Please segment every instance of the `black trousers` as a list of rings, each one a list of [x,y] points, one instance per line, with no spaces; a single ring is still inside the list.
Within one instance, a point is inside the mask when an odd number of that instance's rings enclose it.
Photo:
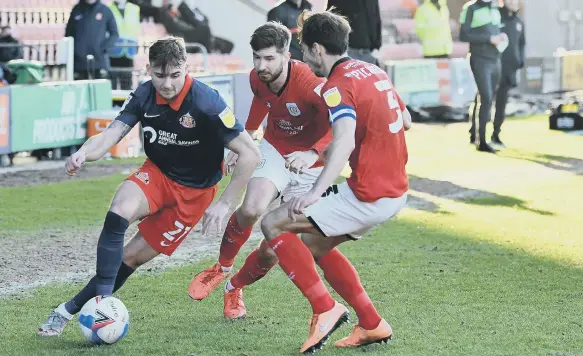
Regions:
[[[474,101],[474,107],[470,116],[471,123],[470,134],[476,136],[476,112],[478,115],[478,132],[480,143],[486,143],[486,126],[491,118],[491,109],[499,82],[501,70],[501,63],[499,59],[495,59],[471,56],[470,61],[470,65],[477,85],[478,93]]]
[[[509,91],[516,86],[516,73],[512,73],[504,74],[504,72],[500,81],[496,96],[496,109],[495,116],[493,124],[494,128],[493,136],[498,136],[501,131],[501,127],[504,121],[505,117],[505,111],[508,100],[509,95]]]

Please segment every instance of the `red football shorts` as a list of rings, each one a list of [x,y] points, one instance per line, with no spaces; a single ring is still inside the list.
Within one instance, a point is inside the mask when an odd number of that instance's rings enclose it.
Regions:
[[[202,217],[216,195],[218,185],[207,188],[193,188],[180,185],[163,174],[157,166],[148,159],[138,171],[131,175],[126,179],[137,183],[148,199],[150,214],[139,223],[138,228],[147,243],[158,252],[170,256],[191,231]]]

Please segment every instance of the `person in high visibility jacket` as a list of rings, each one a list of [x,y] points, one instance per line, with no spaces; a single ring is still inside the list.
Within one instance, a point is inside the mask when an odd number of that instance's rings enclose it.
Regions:
[[[449,21],[450,15],[446,0],[425,0],[423,4],[419,7],[415,13],[415,30],[423,46],[423,53],[425,58],[447,58],[451,55],[453,48],[453,43]]]
[[[116,0],[109,5],[115,19],[118,29],[119,37],[114,46],[109,50],[109,54],[112,70],[110,71],[113,89],[119,88],[126,90],[132,89],[132,71],[134,64],[134,58],[138,50],[138,36],[140,33],[140,7],[125,0]]]

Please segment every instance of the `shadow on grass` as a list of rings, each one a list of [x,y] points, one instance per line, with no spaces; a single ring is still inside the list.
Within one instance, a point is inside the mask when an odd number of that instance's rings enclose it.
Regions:
[[[508,158],[527,161],[535,163],[551,169],[573,173],[577,175],[583,175],[583,159],[549,154],[543,154],[532,152],[526,152],[513,149],[499,152],[500,157]]]
[[[409,175],[409,185],[410,189],[428,194],[437,197],[479,206],[494,206],[509,207],[532,212],[540,215],[549,216],[555,215],[552,212],[538,209],[531,208],[527,201],[517,198],[498,194],[482,190],[466,188],[448,181],[435,180],[427,178]],[[408,203],[410,207],[421,210],[438,213],[443,213],[438,204],[416,196],[414,192],[411,192],[412,198]]]

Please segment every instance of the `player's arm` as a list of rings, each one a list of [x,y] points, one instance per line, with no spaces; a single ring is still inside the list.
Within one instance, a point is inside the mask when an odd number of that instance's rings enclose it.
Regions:
[[[94,161],[99,159],[105,155],[109,150],[123,139],[140,120],[142,114],[138,98],[134,97],[134,93],[130,93],[123,105],[119,114],[113,122],[108,126],[106,130],[99,134],[90,138],[80,149],[85,155],[87,161]]]
[[[407,131],[412,127],[412,117],[410,113],[402,99],[395,90],[395,95],[396,95],[400,110],[402,111],[403,126],[406,132]]]
[[[100,134],[90,137],[82,146],[79,150],[68,158],[66,162],[65,170],[68,175],[75,175],[76,173],[86,161],[96,161],[103,157],[109,150],[123,139],[140,120],[140,108],[137,100],[133,96],[132,92],[124,104],[120,113],[116,119]]]
[[[132,128],[131,126],[119,120],[114,120],[103,132],[88,139],[79,150],[85,153],[86,161],[90,161],[89,162],[98,160],[104,156],[109,150],[123,139]]]
[[[344,117],[337,120],[332,124],[333,138],[327,150],[328,154],[324,168],[311,190],[311,193],[315,196],[321,196],[340,174],[344,168],[346,163],[355,147],[355,138],[356,120],[351,117]]]
[[[226,148],[238,155],[238,159],[234,169],[233,177],[221,195],[219,199],[209,206],[205,213],[202,223],[202,233],[205,234],[216,229],[217,232],[222,231],[222,224],[230,210],[238,203],[239,194],[243,190],[259,162],[260,158],[259,150],[249,135],[245,132],[243,127],[235,117],[231,110],[216,91],[213,93],[209,93],[209,97],[215,96],[215,100],[213,104],[203,109],[215,127],[218,138],[222,140]]]
[[[253,137],[254,134],[259,128],[265,119],[269,112],[269,108],[256,97],[258,96],[254,96],[252,102],[249,114],[248,119],[245,124],[245,130]]]
[[[230,206],[238,205],[238,200],[239,194],[244,188],[251,177],[260,160],[260,154],[256,144],[253,141],[250,135],[245,132],[241,132],[238,136],[226,144],[226,147],[239,156],[234,168],[233,174],[229,183],[219,198]]]

